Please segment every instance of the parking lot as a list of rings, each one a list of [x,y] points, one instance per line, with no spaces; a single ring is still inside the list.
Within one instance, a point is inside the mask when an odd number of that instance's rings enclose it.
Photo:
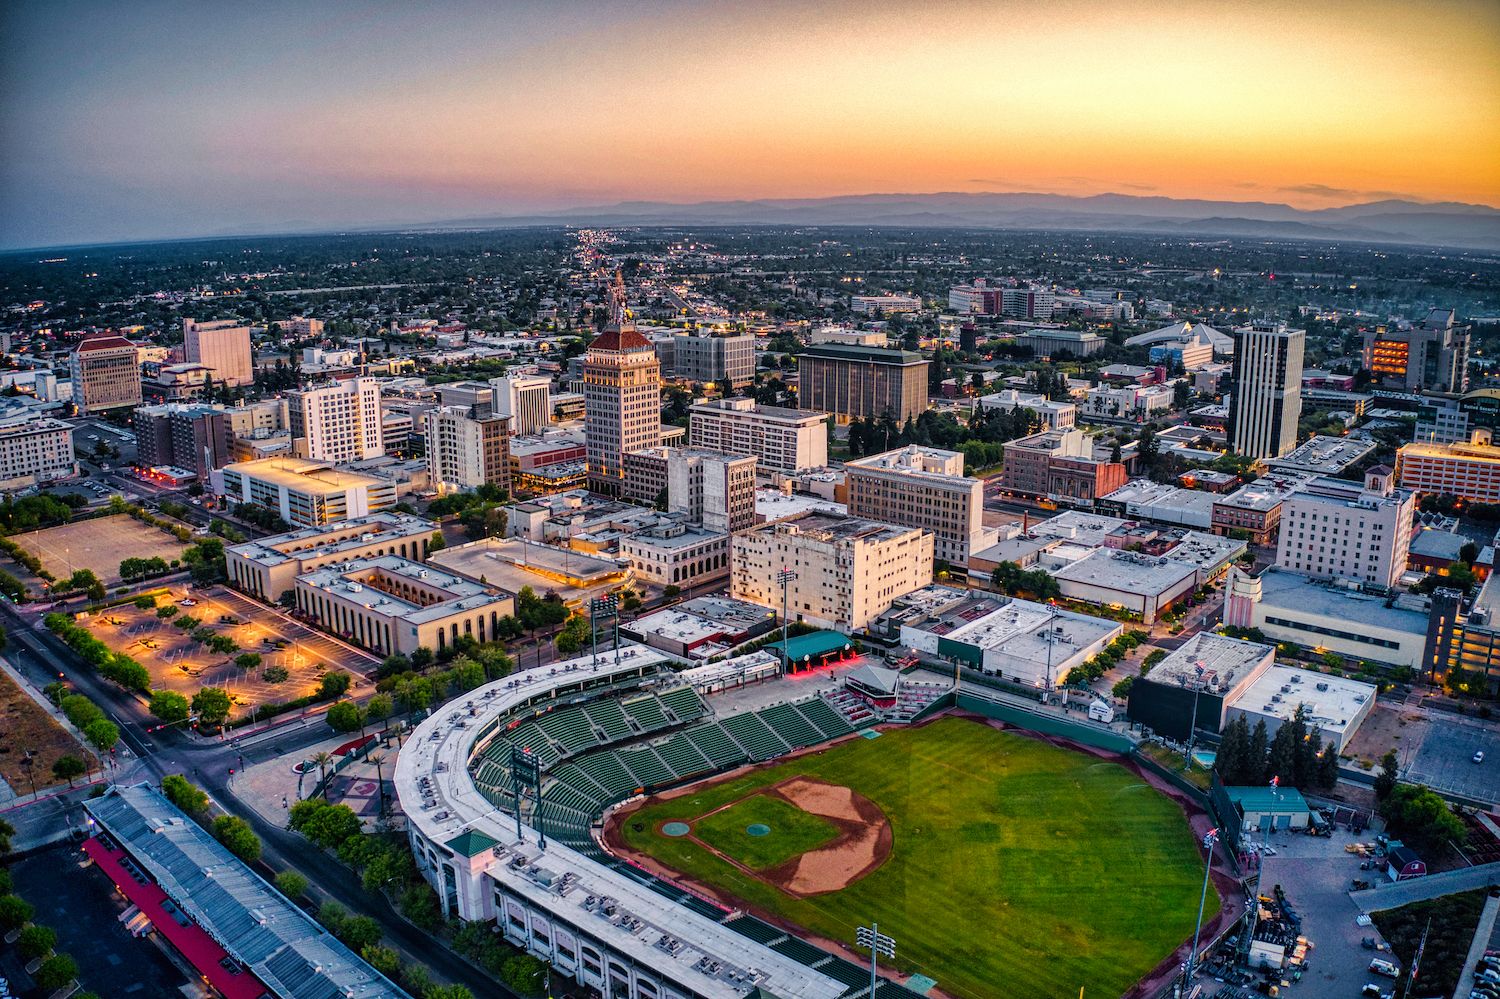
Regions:
[[[129,604],[103,612],[84,622],[105,644],[138,660],[151,673],[153,689],[173,690],[190,697],[204,686],[224,687],[234,700],[236,716],[251,712],[257,705],[284,701],[314,693],[324,673],[340,669],[361,675],[374,665],[374,660],[284,618],[275,611],[219,587],[207,592],[178,588],[159,601],[165,607],[169,598],[181,616],[191,616],[199,625],[234,641],[239,648],[230,653],[217,653],[153,609],[141,609]],[[248,651],[262,657],[260,665],[247,670],[235,665],[234,658]],[[278,669],[287,672],[286,679],[276,679]]]
[[[1412,730],[1420,727],[1421,739],[1406,766],[1405,779],[1437,789],[1490,802],[1500,801],[1500,773],[1495,769],[1500,763],[1500,726],[1475,719],[1446,714],[1440,719],[1429,719],[1423,726],[1407,725],[1407,739],[1413,739]],[[1474,754],[1484,751],[1485,759],[1480,765],[1473,762]]]
[[[111,588],[120,582],[119,565],[123,559],[160,557],[168,562],[179,559],[187,546],[165,531],[137,521],[125,514],[74,522],[12,537],[15,542],[38,557],[44,566],[62,581],[78,569],[88,568]]]

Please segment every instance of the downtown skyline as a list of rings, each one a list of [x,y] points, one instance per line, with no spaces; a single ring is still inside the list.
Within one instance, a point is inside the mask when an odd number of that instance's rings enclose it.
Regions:
[[[380,4],[225,8],[176,5],[12,4],[0,17],[0,128],[9,151],[0,160],[0,247],[422,223],[475,216],[514,216],[631,201],[673,202],[931,192],[1101,193],[1281,203],[1308,210],[1385,199],[1500,205],[1500,8],[1485,3],[1237,5],[941,3],[912,12],[894,4],[663,3],[414,7]]]

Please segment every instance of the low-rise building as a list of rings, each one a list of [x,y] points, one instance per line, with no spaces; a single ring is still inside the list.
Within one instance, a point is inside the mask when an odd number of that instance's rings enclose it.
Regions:
[[[1490,430],[1481,429],[1473,432],[1471,440],[1465,443],[1439,444],[1419,441],[1402,446],[1397,453],[1396,477],[1400,487],[1424,495],[1450,495],[1470,502],[1491,504],[1500,503],[1500,448],[1493,445]]]
[[[1095,500],[1095,509],[1108,515],[1133,519],[1149,520],[1155,523],[1194,529],[1209,530],[1213,525],[1213,511],[1217,497],[1212,493],[1181,488],[1147,479],[1134,479],[1121,488]]]
[[[1198,587],[1199,567],[1191,563],[1142,553],[1102,549],[1050,572],[1058,583],[1062,595],[1070,599],[1121,609],[1140,616],[1143,623],[1151,625],[1164,610],[1190,595]]]
[[[1043,430],[1065,430],[1075,426],[1078,408],[1074,403],[1063,400],[1051,400],[1039,394],[1021,392],[1015,389],[1007,389],[1000,392],[979,397],[974,403],[982,410],[995,410],[1010,412],[1019,409],[1030,409],[1036,414]]]
[[[865,628],[898,598],[933,581],[933,537],[925,531],[882,524],[863,519],[815,512],[767,523],[733,537],[731,544],[731,595],[780,612],[783,602],[783,572],[792,574],[785,583],[787,614],[791,619],[850,632]]]
[[[1277,565],[1317,577],[1353,580],[1372,587],[1394,588],[1406,570],[1416,502],[1413,493],[1392,488],[1392,471],[1383,465],[1368,470],[1363,484],[1325,477],[1313,479],[1285,500],[1277,550]]]
[[[886,294],[884,295],[851,295],[850,308],[854,313],[865,314],[888,315],[892,314],[920,312],[923,306],[920,297],[912,295]]]
[[[704,529],[682,521],[664,520],[657,525],[622,538],[619,545],[621,555],[626,558],[637,576],[660,585],[690,587],[720,579],[728,574],[730,534],[726,531]]]
[[[347,521],[309,528],[226,547],[226,572],[231,585],[264,601],[275,601],[292,591],[297,576],[326,565],[393,554],[417,563],[426,559],[436,524],[416,516],[387,511]]]
[[[319,526],[366,516],[393,507],[397,501],[397,489],[395,483],[375,477],[336,470],[327,463],[298,458],[270,458],[254,461],[234,463],[212,472],[212,492],[236,503],[255,503],[273,510],[289,523],[305,526]]]
[[[1092,505],[1098,496],[1106,495],[1125,485],[1128,476],[1123,463],[1097,458],[1090,438],[1080,430],[1050,430],[1006,443],[1000,480],[1001,488],[1010,493],[1079,506]]]
[[[1132,683],[1128,698],[1127,714],[1130,720],[1151,729],[1155,734],[1180,742],[1187,742],[1195,729],[1216,735],[1230,719],[1225,710],[1275,664],[1273,646],[1234,639],[1208,632],[1198,632]]]
[[[1215,500],[1212,512],[1212,525],[1217,533],[1229,535],[1242,532],[1252,544],[1264,546],[1277,539],[1285,500],[1309,481],[1309,476],[1282,473],[1261,478]]]
[[[337,563],[300,574],[295,578],[296,610],[322,628],[380,655],[409,654],[419,648],[442,651],[464,637],[483,643],[499,637],[499,619],[515,614],[513,595],[422,563],[389,555]]]
[[[690,439],[694,447],[727,453],[755,455],[762,471],[790,473],[826,466],[827,462],[827,414],[816,411],[757,405],[751,398],[736,397],[695,404],[690,410]]]
[[[64,421],[42,416],[30,406],[0,404],[0,458],[0,489],[11,490],[43,484],[75,475],[77,471],[73,441],[73,427]]]
[[[1104,349],[1108,341],[1094,332],[1064,329],[1045,329],[1037,328],[1016,338],[1018,344],[1029,346],[1035,359],[1084,358],[1094,355]]]
[[[1299,707],[1304,709],[1309,730],[1320,733],[1324,744],[1340,755],[1375,705],[1377,689],[1373,684],[1333,675],[1311,672],[1283,665],[1271,665],[1226,706],[1226,724],[1243,715],[1252,731],[1261,722],[1265,723],[1268,737],[1273,737],[1281,726],[1292,721]]]
[[[622,636],[684,659],[699,661],[723,654],[737,646],[772,631],[777,624],[777,615],[757,605],[721,596],[707,596],[693,599],[621,624],[620,629]]]

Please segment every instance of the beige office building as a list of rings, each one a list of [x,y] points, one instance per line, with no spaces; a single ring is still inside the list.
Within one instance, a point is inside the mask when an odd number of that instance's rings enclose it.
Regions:
[[[75,475],[77,471],[73,442],[73,427],[64,421],[40,417],[33,411],[27,409],[9,416],[0,422],[0,489],[11,490],[50,482]]]
[[[464,637],[483,643],[497,638],[499,620],[514,613],[513,595],[425,564],[389,555],[328,565],[295,577],[296,608],[324,629],[379,655],[410,654],[420,647],[440,652]]]
[[[510,484],[508,416],[490,415],[487,404],[474,407],[446,406],[428,411],[425,415],[427,459],[432,485],[440,492],[459,491],[493,484],[508,491]]]
[[[610,496],[622,496],[625,475],[624,454],[654,447],[661,443],[660,363],[652,344],[630,325],[616,320],[590,344],[584,362],[585,429],[589,489]]]
[[[254,372],[250,328],[233,320],[225,320],[200,323],[186,317],[183,321],[184,337],[184,358],[187,362],[202,364],[212,369],[216,383],[237,386],[252,383]]]
[[[1236,329],[1233,362],[1233,382],[1228,415],[1227,436],[1230,449],[1237,454],[1259,459],[1282,457],[1297,447],[1306,331],[1271,322],[1261,322]]]
[[[731,541],[731,595],[782,613],[783,595],[779,574],[785,570],[796,574],[787,585],[787,614],[789,619],[848,632],[863,629],[901,597],[933,582],[934,537],[928,532],[828,513],[813,512],[772,522],[734,536]]]
[[[544,376],[511,375],[493,379],[489,383],[493,391],[493,406],[496,413],[510,418],[510,434],[515,435],[534,435],[546,432],[552,421],[551,379]]]
[[[312,527],[225,548],[228,581],[243,592],[268,602],[275,601],[294,589],[296,577],[326,565],[389,555],[393,555],[416,562],[425,561],[436,525],[430,521],[411,515],[388,511],[320,527]]]
[[[790,473],[827,466],[827,415],[818,411],[757,405],[751,398],[735,397],[696,404],[690,408],[690,441],[694,447],[723,452],[754,455],[761,470]]]
[[[966,565],[970,553],[988,546],[986,538],[994,535],[983,528],[983,482],[964,475],[964,454],[958,452],[910,444],[903,448],[845,462],[849,515],[886,523],[928,530],[935,538],[935,558],[961,567]]]
[[[318,526],[361,517],[393,507],[397,503],[396,484],[392,480],[333,470],[328,463],[298,458],[269,458],[231,464],[212,472],[212,492],[236,503],[257,503],[276,512],[289,523],[305,526]]]
[[[80,414],[89,415],[110,410],[140,406],[143,400],[141,372],[136,345],[122,336],[102,335],[84,339],[75,349],[70,359],[73,400]]]
[[[798,402],[806,408],[833,414],[841,424],[857,418],[880,419],[888,415],[900,423],[917,416],[927,408],[929,363],[921,354],[910,351],[835,344],[808,346],[799,356]]]
[[[287,392],[289,424],[294,444],[294,453],[299,457],[339,464],[384,456],[380,385],[375,378],[359,377],[322,386]]]

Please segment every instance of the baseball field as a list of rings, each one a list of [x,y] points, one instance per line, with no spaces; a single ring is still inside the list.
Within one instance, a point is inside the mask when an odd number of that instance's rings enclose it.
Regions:
[[[615,845],[730,903],[832,942],[851,943],[856,926],[878,920],[880,931],[896,939],[896,967],[935,979],[941,992],[963,999],[1055,997],[1120,995],[1191,935],[1202,881],[1202,857],[1180,808],[1123,766],[1002,731],[968,718],[949,717],[919,728],[898,729],[647,801],[612,817],[608,838]],[[1218,899],[1210,892],[1206,920],[1217,911]]]

